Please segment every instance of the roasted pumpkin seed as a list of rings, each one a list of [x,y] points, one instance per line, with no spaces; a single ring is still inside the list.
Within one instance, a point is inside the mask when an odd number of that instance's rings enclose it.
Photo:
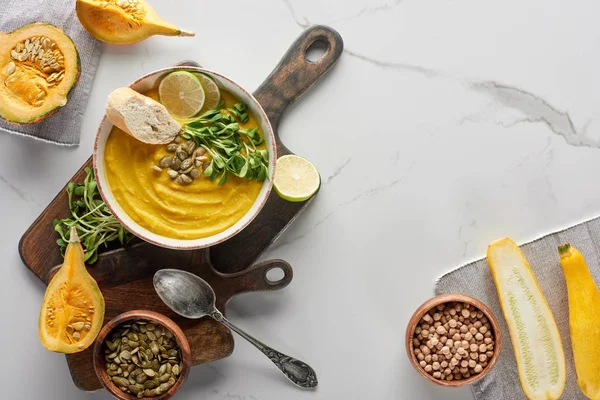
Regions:
[[[159,162],[159,167],[164,168],[170,168],[172,164],[173,158],[172,156],[163,156]],[[146,331],[146,329],[144,326],[144,331]]]
[[[193,167],[193,160],[192,158],[188,158],[184,160],[183,160],[179,169],[183,172],[181,173],[187,173],[182,171],[184,171],[191,167]]]
[[[137,321],[116,327],[105,342],[104,352],[106,361],[105,366],[108,375],[120,390],[138,397],[155,396],[166,392],[174,385],[181,373],[181,362],[179,349],[172,333],[160,326],[142,321]],[[79,330],[72,324],[73,336],[80,334]]]

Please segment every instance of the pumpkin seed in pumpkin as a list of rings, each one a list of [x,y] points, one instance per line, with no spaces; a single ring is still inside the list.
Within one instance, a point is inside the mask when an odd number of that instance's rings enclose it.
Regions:
[[[9,75],[15,72],[16,66],[14,62],[12,61],[8,63],[7,68],[7,75]]]

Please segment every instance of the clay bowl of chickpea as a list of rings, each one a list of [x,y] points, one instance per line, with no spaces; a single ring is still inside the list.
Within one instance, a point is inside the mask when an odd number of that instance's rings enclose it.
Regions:
[[[487,307],[477,299],[461,294],[443,294],[435,297],[427,301],[416,310],[408,324],[406,334],[406,350],[413,367],[426,379],[436,384],[447,387],[457,387],[471,384],[483,378],[494,366],[499,356],[502,345],[502,337],[497,319]]]

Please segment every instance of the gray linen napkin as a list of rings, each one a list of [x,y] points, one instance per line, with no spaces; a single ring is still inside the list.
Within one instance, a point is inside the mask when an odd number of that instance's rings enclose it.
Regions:
[[[565,390],[561,399],[570,400],[587,400],[578,387],[575,372],[569,330],[568,301],[566,286],[556,246],[569,242],[581,251],[596,282],[600,283],[600,217],[559,232],[548,235],[520,247],[532,268],[553,313],[561,335],[567,364],[567,380]],[[501,310],[492,276],[486,259],[481,259],[446,274],[438,279],[435,289],[436,294],[449,293],[463,293],[479,299],[491,309],[499,319],[503,336],[503,348],[498,362],[493,370],[483,379],[471,386],[476,400],[500,400],[527,399],[520,385],[514,354],[507,327]]]
[[[63,29],[73,40],[78,48],[81,64],[81,74],[79,82],[67,105],[55,115],[39,123],[27,125],[16,125],[0,120],[0,131],[28,136],[57,144],[70,146],[79,144],[81,122],[87,103],[89,94],[102,48],[102,44],[87,33],[80,23],[75,13],[75,0],[55,0],[51,1],[39,0],[0,0],[0,31],[9,32],[27,23],[39,21],[50,23]]]

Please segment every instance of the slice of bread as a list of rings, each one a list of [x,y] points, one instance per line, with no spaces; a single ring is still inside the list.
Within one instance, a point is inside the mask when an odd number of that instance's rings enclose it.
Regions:
[[[165,144],[170,143],[181,130],[181,126],[176,120],[172,118],[167,110],[162,104],[127,87],[123,87],[115,90],[109,95],[106,108],[106,115],[111,123],[142,142],[152,144]]]

